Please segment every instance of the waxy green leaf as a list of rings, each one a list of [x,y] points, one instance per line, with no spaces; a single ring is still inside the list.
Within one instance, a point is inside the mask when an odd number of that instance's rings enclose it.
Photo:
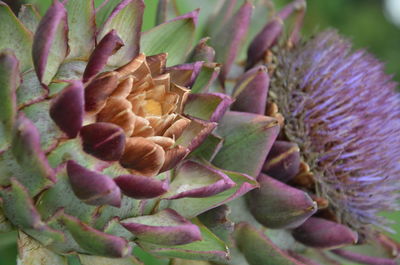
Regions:
[[[22,229],[28,234],[35,236],[36,240],[40,241],[42,244],[47,245],[55,241],[64,241],[64,236],[61,232],[53,230],[42,221],[39,213],[35,207],[32,200],[29,196],[27,189],[23,186],[14,178],[11,181],[11,187],[1,189],[0,194],[3,199],[3,207],[5,215],[11,220],[13,220],[13,224]]]
[[[31,56],[33,37],[31,33],[17,18],[6,4],[0,1],[0,16],[1,20],[0,33],[0,50],[6,49],[10,49],[14,50],[16,56],[20,63],[20,71],[26,71],[32,67],[32,58]]]
[[[77,243],[83,248],[88,251],[93,255],[106,256],[120,258],[130,255],[131,251],[128,241],[120,237],[108,234],[95,229],[77,219],[77,218],[65,214],[61,216],[62,222],[68,229]]]
[[[236,185],[229,189],[215,195],[203,198],[183,198],[179,199],[171,200],[167,207],[174,209],[182,215],[187,218],[193,218],[198,215],[210,209],[214,208],[218,206],[226,203],[240,196],[259,186],[256,180],[244,174],[239,173],[225,170],[221,171],[228,176]],[[221,169],[215,168],[219,171]]]
[[[197,157],[205,160],[209,161],[213,160],[218,152],[221,148],[223,144],[224,139],[220,137],[213,134],[209,134],[202,144],[191,153],[191,156]]]
[[[98,38],[100,40],[107,34],[114,29],[122,40],[124,45],[116,54],[110,57],[108,64],[113,65],[117,65],[119,66],[127,63],[139,54],[140,35],[143,16],[144,4],[143,0],[124,0],[119,4],[118,4],[104,23],[102,28],[99,33]]]
[[[153,55],[161,53],[168,53],[168,57],[167,66],[174,65],[183,62],[191,48],[194,37],[194,32],[198,14],[198,10],[194,11],[161,24],[150,30],[142,34],[141,41],[141,51],[148,55]]]
[[[122,225],[139,239],[144,242],[171,246],[172,245],[180,245],[194,242],[195,241],[201,240],[200,232],[197,226],[188,221],[173,210],[169,209],[165,209],[152,215],[140,216],[126,219],[121,221]]]
[[[227,247],[224,242],[217,237],[207,228],[196,220],[194,222],[200,229],[203,240],[184,245],[178,246],[165,246],[139,241],[136,242],[145,250],[149,252],[158,256],[172,258],[196,259],[197,260],[209,260],[217,262],[225,263],[229,258],[229,252]]]
[[[204,63],[197,78],[195,83],[191,89],[191,93],[201,93],[208,92],[208,89],[213,83],[217,77],[220,71],[220,65],[215,63]]]
[[[57,183],[50,189],[44,192],[37,203],[37,208],[43,218],[47,219],[54,215],[60,208],[63,208],[65,213],[72,214],[77,217],[84,222],[88,222],[92,221],[92,217],[97,207],[87,205],[76,197],[73,192],[69,183],[68,178],[65,171],[61,171],[57,176]],[[64,196],[60,196],[61,193]]]
[[[21,21],[30,32],[34,33],[40,21],[41,17],[39,13],[34,6],[30,4],[25,4],[27,5],[22,5],[18,15],[19,20]]]
[[[38,131],[34,124],[22,114],[20,114],[14,127],[14,133],[10,149],[0,155],[0,174],[5,178],[5,182],[8,182],[7,178],[14,177],[29,190],[30,195],[34,196],[54,183],[54,171],[50,166],[44,153],[40,146],[40,136]]]
[[[31,261],[40,261],[40,265],[68,265],[67,258],[64,256],[59,255],[43,246],[39,242],[23,233],[24,232],[19,232],[18,247],[19,252],[18,257],[18,264],[36,264]]]
[[[67,55],[69,50],[68,43],[68,36],[67,13],[63,4],[57,1],[55,1],[51,7],[47,11],[43,18],[40,22],[35,33],[32,49],[32,53],[35,69],[39,79],[43,84],[48,85],[57,72],[60,65],[64,60]]]
[[[215,133],[225,139],[224,144],[212,162],[217,166],[226,169],[244,173],[254,177],[257,177],[261,170],[268,153],[279,132],[279,126],[277,120],[269,117],[249,113],[235,112],[231,111],[226,113],[220,122]]]
[[[68,15],[68,26],[69,30],[68,35],[68,40],[70,51],[68,58],[88,59],[91,52],[94,48],[95,42],[95,13],[94,4],[93,0],[70,0],[66,3],[66,7]]]
[[[246,259],[250,265],[261,265],[259,264],[268,265],[301,265],[303,264],[295,260],[283,251],[273,244],[271,240],[266,237],[262,232],[257,230],[250,225],[245,223],[242,223],[237,226],[234,236],[237,245],[240,250],[244,255]]]

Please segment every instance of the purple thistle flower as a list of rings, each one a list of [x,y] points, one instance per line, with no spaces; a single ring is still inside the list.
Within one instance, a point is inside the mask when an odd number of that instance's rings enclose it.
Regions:
[[[269,99],[279,106],[279,110],[285,119],[284,133],[289,140],[299,146],[303,161],[307,163],[314,174],[317,195],[328,199],[330,207],[340,222],[348,225],[363,234],[368,233],[371,224],[390,231],[387,219],[379,215],[382,211],[398,209],[400,168],[400,98],[395,89],[396,85],[384,71],[384,65],[364,50],[352,51],[350,42],[340,36],[333,30],[320,33],[307,42],[301,43],[292,49],[277,49],[275,71],[271,79]]]

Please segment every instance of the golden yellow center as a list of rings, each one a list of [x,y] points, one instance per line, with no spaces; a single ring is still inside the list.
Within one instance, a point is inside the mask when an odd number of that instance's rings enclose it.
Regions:
[[[144,107],[144,109],[145,113],[149,115],[162,116],[162,107],[160,103],[160,102],[157,101],[152,99],[148,99],[145,104]]]

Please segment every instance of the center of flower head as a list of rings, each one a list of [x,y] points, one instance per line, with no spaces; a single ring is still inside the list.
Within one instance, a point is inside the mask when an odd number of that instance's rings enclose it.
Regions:
[[[181,115],[183,106],[189,90],[172,82],[169,73],[165,73],[166,56],[163,54],[147,57],[143,53],[127,64],[113,71],[100,74],[85,89],[86,112],[98,122],[109,123],[119,126],[124,132],[126,139],[125,152],[120,160],[121,165],[131,170],[132,173],[144,175],[154,175],[168,168],[172,154],[183,156],[188,151],[181,146],[176,146],[175,141],[190,123],[189,119]]]
[[[145,104],[144,106],[144,110],[146,115],[150,115],[161,116],[162,114],[162,108],[161,103],[153,99],[148,99]]]

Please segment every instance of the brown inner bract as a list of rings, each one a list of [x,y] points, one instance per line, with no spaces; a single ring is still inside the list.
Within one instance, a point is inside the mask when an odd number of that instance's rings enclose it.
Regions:
[[[126,137],[125,151],[120,160],[122,166],[129,169],[134,174],[152,176],[169,169],[176,160],[183,158],[189,151],[181,146],[176,146],[175,141],[189,124],[190,120],[181,115],[183,106],[187,97],[189,90],[172,82],[169,73],[163,74],[167,56],[163,54],[147,57],[142,53],[129,63],[113,71],[100,74],[92,83],[96,83],[96,91],[103,91],[104,95],[99,96],[97,92],[94,101],[95,103],[86,110],[90,115],[94,115],[97,122],[106,122],[116,124],[124,130]]]

